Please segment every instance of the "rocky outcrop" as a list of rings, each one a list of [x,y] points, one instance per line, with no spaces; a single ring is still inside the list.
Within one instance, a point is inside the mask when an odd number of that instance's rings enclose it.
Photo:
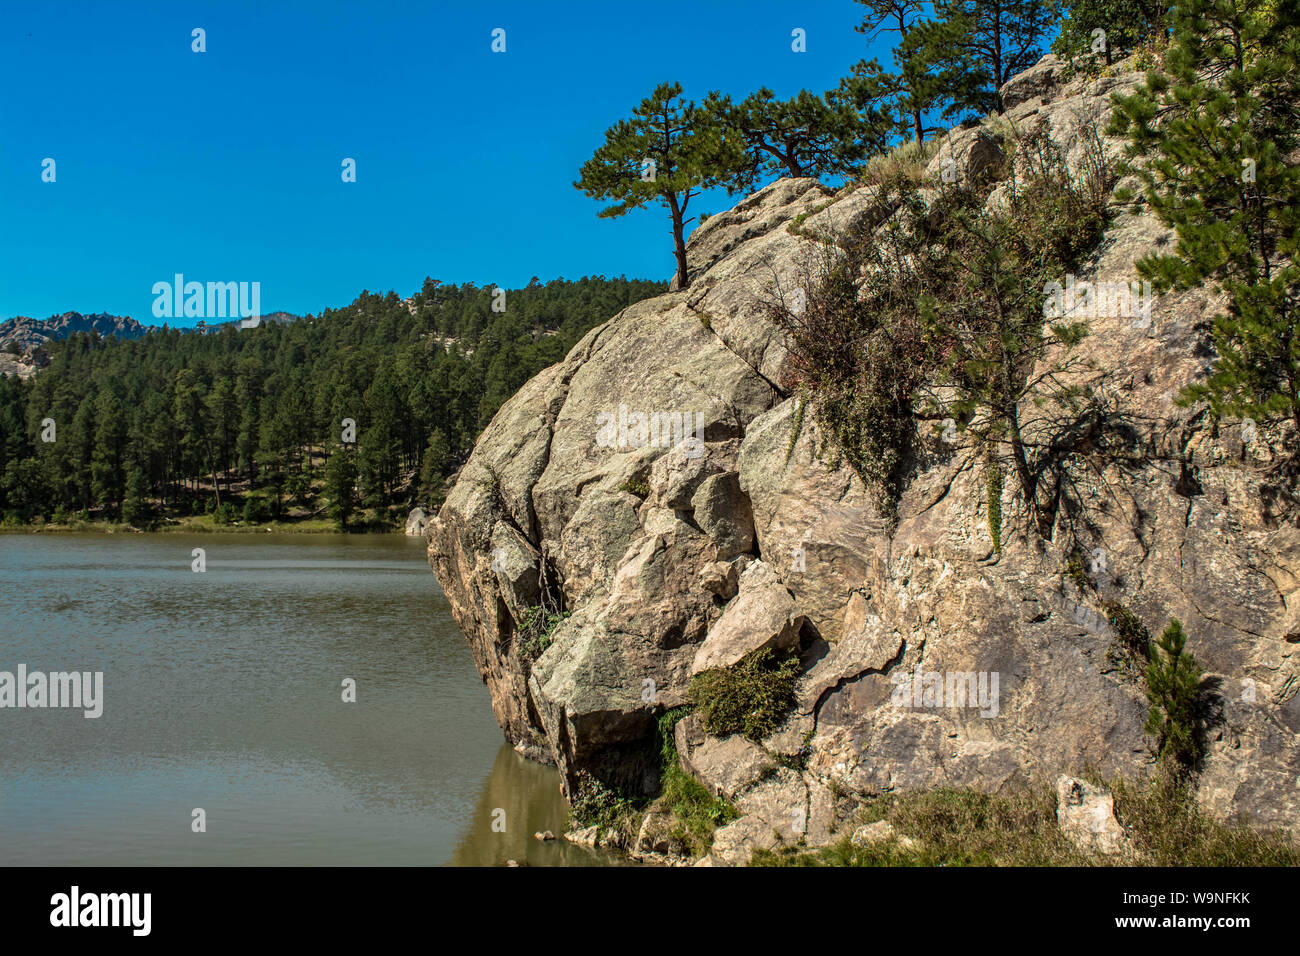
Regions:
[[[416,507],[409,512],[405,525],[405,534],[409,536],[421,536],[425,535],[428,521],[428,517],[423,508]]]
[[[14,375],[21,379],[27,379],[36,373],[36,367],[31,355],[21,357],[0,351],[0,376]]]
[[[41,320],[20,316],[0,322],[0,350],[19,352],[31,351],[50,341],[64,339],[80,332],[94,332],[102,337],[113,336],[123,340],[138,338],[144,335],[148,329],[132,317],[115,316],[104,313],[83,315],[77,312],[67,312]]]
[[[1004,109],[1010,111],[1032,100],[1038,100],[1042,103],[1049,103],[1059,84],[1064,63],[1054,54],[1047,54],[1034,65],[1013,77],[1002,87],[1000,93]]]
[[[533,379],[494,416],[429,531],[429,558],[486,681],[499,722],[517,749],[558,764],[568,793],[587,772],[611,785],[652,795],[658,788],[657,716],[685,702],[690,676],[767,646],[796,649],[802,664],[795,710],[766,741],[710,737],[691,716],[678,723],[676,742],[683,767],[742,814],[717,832],[708,864],[745,863],[755,847],[826,843],[845,835],[851,797],[901,789],[964,785],[992,791],[1030,777],[1051,780],[1089,768],[1105,776],[1142,774],[1150,763],[1144,688],[1122,660],[1102,602],[1124,605],[1155,633],[1172,617],[1182,619],[1216,705],[1198,796],[1210,813],[1288,829],[1300,823],[1300,704],[1296,644],[1300,637],[1300,540],[1293,515],[1266,476],[1285,436],[1212,425],[1201,412],[1174,404],[1181,385],[1204,376],[1208,357],[1204,324],[1218,304],[1209,288],[1163,296],[1148,317],[1094,317],[1081,381],[1095,389],[1140,455],[1074,479],[1083,511],[1061,510],[1051,540],[1029,534],[1010,481],[1003,490],[1002,552],[991,543],[981,456],[959,436],[923,436],[893,527],[878,514],[860,480],[832,451],[814,413],[786,390],[789,357],[770,305],[798,289],[812,234],[875,226],[891,215],[870,187],[830,195],[813,181],[783,179],[702,225],[690,239],[691,287],[636,304],[588,334],[563,361]],[[1110,93],[1136,81],[1134,73],[1066,83],[1048,61],[1010,85],[1004,122],[952,133],[929,163],[928,177],[952,168],[969,178],[1004,176],[1015,159],[998,138],[1042,128],[1078,163]],[[1169,242],[1168,232],[1147,212],[1121,212],[1078,280],[1128,282],[1137,259]],[[536,660],[521,652],[520,624],[537,604],[567,613]],[[1065,521],[1085,542],[1094,587],[1079,591],[1067,566]],[[666,845],[659,820],[642,835],[648,848]]]
[[[766,649],[789,650],[798,645],[805,617],[797,612],[795,599],[771,567],[760,560],[749,563],[739,580],[739,594],[724,610],[696,654],[691,669],[692,676],[711,669],[731,667],[750,654]]]
[[[1113,796],[1105,790],[1069,776],[1061,776],[1057,782],[1057,819],[1063,833],[1078,850],[1087,856],[1120,854],[1127,846],[1127,836],[1115,816]]]

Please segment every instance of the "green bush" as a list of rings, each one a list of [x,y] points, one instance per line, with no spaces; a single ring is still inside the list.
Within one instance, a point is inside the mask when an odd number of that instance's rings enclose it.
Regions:
[[[650,488],[648,482],[643,479],[633,478],[624,482],[619,486],[619,490],[626,492],[642,499],[647,498],[650,494]]]
[[[602,831],[609,829],[620,829],[629,816],[637,813],[636,803],[585,770],[579,771],[571,805],[571,816],[580,827],[598,826]]]
[[[271,520],[272,516],[271,505],[266,499],[258,497],[250,497],[245,503],[243,511],[243,520],[249,524],[260,524]]]
[[[731,667],[709,670],[695,676],[689,685],[688,700],[710,734],[724,736],[739,733],[755,741],[761,741],[775,731],[795,703],[794,689],[800,672],[799,656],[792,652],[778,653],[769,648],[750,654]]]

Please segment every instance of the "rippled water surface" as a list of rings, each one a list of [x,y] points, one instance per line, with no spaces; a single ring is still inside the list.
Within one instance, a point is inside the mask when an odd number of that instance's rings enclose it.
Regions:
[[[0,671],[103,671],[103,716],[89,720],[78,710],[0,708],[0,864],[365,864],[605,863],[610,861],[563,842],[535,842],[535,830],[562,832],[566,814],[554,770],[525,762],[504,744],[465,642],[425,561],[422,540],[393,535],[8,535],[0,536]],[[193,548],[206,550],[207,572],[191,571]],[[342,702],[343,679],[355,679],[357,703]],[[192,832],[193,809],[206,811],[206,833]]]

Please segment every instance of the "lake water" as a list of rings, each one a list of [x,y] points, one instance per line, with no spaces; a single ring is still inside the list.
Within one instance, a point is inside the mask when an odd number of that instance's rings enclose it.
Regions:
[[[535,830],[563,831],[567,814],[555,770],[525,761],[504,744],[465,641],[425,560],[423,539],[392,535],[218,535],[0,535],[0,672],[103,671],[103,716],[88,720],[81,710],[0,708],[0,864],[159,865],[499,865],[510,859],[533,864],[606,864],[611,859],[563,841],[536,842]],[[206,572],[192,571],[194,547],[206,551]],[[356,681],[356,703],[343,702],[343,679]],[[196,807],[206,814],[206,833],[191,829]]]

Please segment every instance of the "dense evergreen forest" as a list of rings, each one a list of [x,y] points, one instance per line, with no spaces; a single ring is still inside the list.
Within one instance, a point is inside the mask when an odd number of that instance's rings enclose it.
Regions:
[[[218,523],[271,521],[327,514],[339,525],[391,526],[413,504],[436,505],[442,497],[445,479],[462,463],[478,434],[505,400],[538,371],[560,360],[585,332],[635,301],[666,291],[665,282],[593,277],[540,283],[502,293],[491,286],[445,285],[432,278],[410,299],[364,292],[349,306],[292,322],[203,334],[163,327],[131,342],[81,333],[50,345],[50,364],[30,380],[0,377],[0,511],[8,524],[102,518],[143,527],[188,515],[209,515]]]

